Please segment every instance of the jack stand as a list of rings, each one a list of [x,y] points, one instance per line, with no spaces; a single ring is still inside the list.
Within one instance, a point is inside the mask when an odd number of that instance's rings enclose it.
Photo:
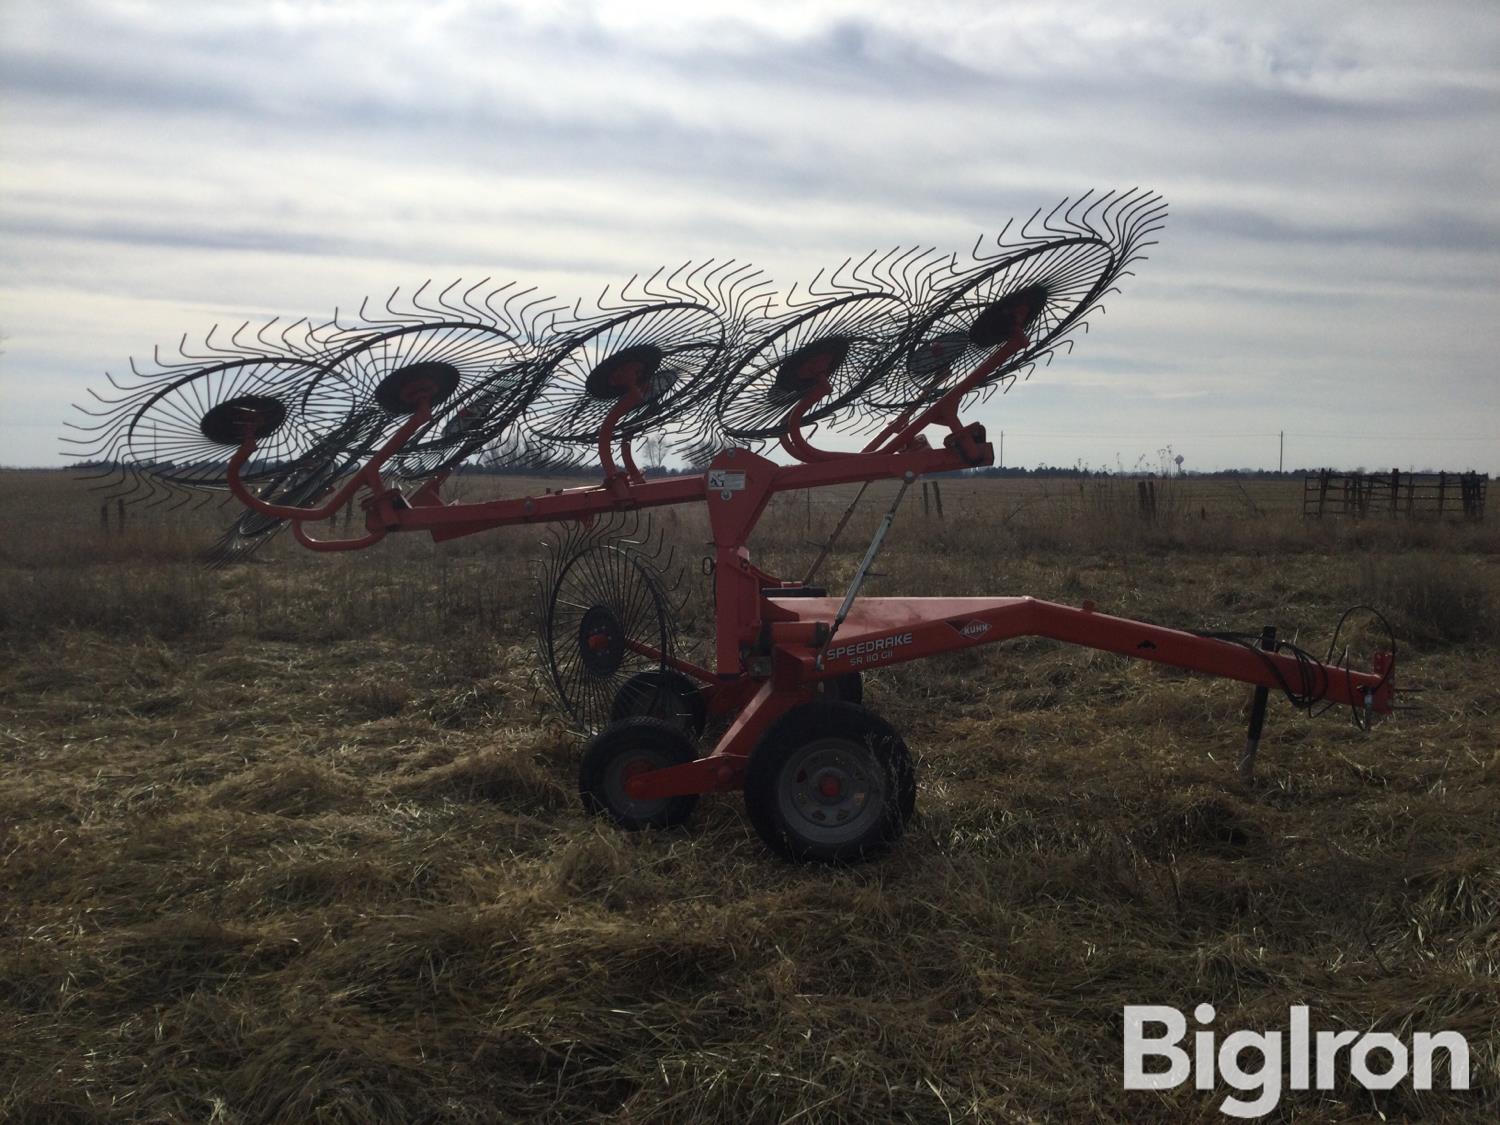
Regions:
[[[1267,709],[1269,688],[1261,684],[1253,689],[1250,717],[1245,748],[1238,764],[1238,771],[1241,781],[1248,785],[1253,781],[1255,764]],[[1274,626],[1264,626],[1259,647],[1265,652],[1274,652],[1276,647],[1276,630]]]

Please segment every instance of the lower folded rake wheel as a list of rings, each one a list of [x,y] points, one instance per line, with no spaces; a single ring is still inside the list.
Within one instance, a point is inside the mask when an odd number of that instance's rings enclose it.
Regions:
[[[313,459],[274,478],[258,483],[256,488],[259,498],[271,504],[298,507],[315,506],[336,486],[341,478],[355,466],[345,458],[324,456],[320,459]],[[243,560],[266,544],[287,525],[285,521],[247,508],[203,554],[202,560],[212,568]],[[343,439],[335,435],[330,444],[337,448]]]
[[[649,677],[666,678],[675,634],[666,594],[653,567],[623,544],[595,542],[561,558],[542,593],[540,640],[550,682],[565,710],[585,730],[598,730],[615,718],[619,699],[628,697]],[[625,714],[653,713],[648,709]]]

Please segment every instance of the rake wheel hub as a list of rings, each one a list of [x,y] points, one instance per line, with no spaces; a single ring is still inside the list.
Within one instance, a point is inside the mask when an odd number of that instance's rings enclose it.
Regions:
[[[375,392],[376,401],[387,412],[394,415],[412,414],[425,403],[432,407],[443,401],[457,388],[461,377],[458,368],[451,364],[439,361],[420,361],[396,368],[382,379]]]
[[[970,335],[963,332],[946,332],[925,339],[907,358],[907,370],[915,376],[928,379],[952,365],[970,345]]]
[[[1004,297],[985,308],[974,321],[968,332],[968,340],[980,348],[996,347],[1006,342],[1016,330],[1024,330],[1033,322],[1044,307],[1048,298],[1048,291],[1044,285],[1032,285]]]
[[[779,366],[773,386],[775,393],[789,393],[800,397],[812,383],[830,378],[847,357],[852,341],[848,336],[834,335],[817,339],[795,350]]]
[[[594,605],[583,614],[579,627],[579,653],[584,669],[592,675],[602,677],[611,676],[618,670],[624,658],[625,646],[624,628],[616,614],[608,606]]]
[[[244,440],[247,429],[258,442],[277,431],[286,419],[286,406],[278,399],[266,396],[246,395],[230,399],[209,409],[200,420],[200,432],[210,441],[220,445],[239,446]]]
[[[604,401],[618,400],[637,385],[647,390],[654,388],[654,378],[665,356],[663,349],[649,343],[621,350],[605,358],[590,371],[585,380],[585,389],[591,397]]]

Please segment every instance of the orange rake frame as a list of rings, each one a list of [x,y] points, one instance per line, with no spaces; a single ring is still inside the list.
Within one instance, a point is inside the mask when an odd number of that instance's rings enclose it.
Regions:
[[[960,401],[1027,343],[1019,319],[1010,338],[970,375],[923,409],[912,408],[860,452],[816,450],[801,433],[800,418],[830,390],[826,378],[813,377],[790,416],[782,444],[799,462],[784,466],[745,449],[722,449],[702,474],[647,481],[634,466],[627,441],[620,443],[622,468],[612,458],[614,426],[645,399],[646,389],[628,367],[616,376],[622,393],[597,442],[605,479],[599,484],[535,496],[449,504],[439,497],[444,473],[408,495],[381,480],[380,469],[431,417],[432,392],[414,386],[415,410],[371,459],[323,504],[305,508],[269,504],[251,493],[239,476],[256,447],[251,424],[228,469],[229,486],[242,503],[265,516],[290,520],[299,543],[316,551],[366,548],[393,531],[427,531],[436,542],[523,522],[591,521],[608,513],[687,503],[706,503],[713,535],[716,632],[713,668],[704,668],[632,641],[632,648],[701,683],[708,713],[730,721],[709,754],[681,765],[635,771],[623,783],[631,800],[648,800],[736,789],[743,784],[750,755],[767,728],[792,708],[813,698],[818,683],[849,674],[1024,636],[1045,637],[1244,682],[1257,687],[1249,751],[1251,760],[1268,689],[1299,687],[1304,697],[1344,703],[1369,715],[1389,713],[1394,703],[1394,654],[1375,653],[1372,672],[1357,671],[1275,651],[1100,613],[1090,601],[1077,608],[1024,597],[960,598],[834,598],[771,575],[752,564],[747,543],[772,497],[780,492],[886,479],[911,482],[924,475],[993,464],[993,452],[981,426],[959,420]],[[347,540],[316,540],[302,528],[305,522],[325,519],[365,489],[366,534]],[[937,424],[948,429],[942,448],[931,448],[922,431]]]

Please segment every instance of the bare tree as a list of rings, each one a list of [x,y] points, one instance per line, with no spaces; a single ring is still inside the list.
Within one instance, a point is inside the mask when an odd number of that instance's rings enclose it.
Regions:
[[[641,443],[645,456],[647,468],[663,468],[668,442],[666,436],[658,433],[646,437]]]

